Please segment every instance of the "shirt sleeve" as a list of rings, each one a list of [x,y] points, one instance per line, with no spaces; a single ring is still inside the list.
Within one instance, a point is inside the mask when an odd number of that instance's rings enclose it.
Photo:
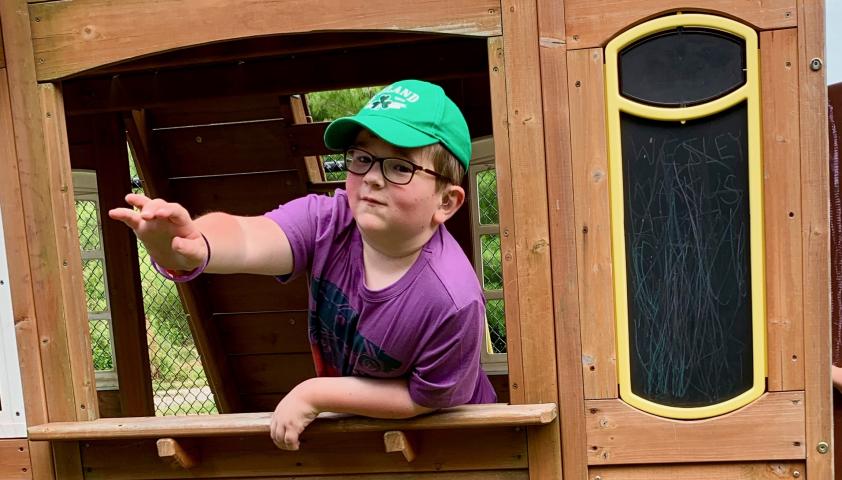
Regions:
[[[291,246],[293,257],[293,268],[292,273],[276,277],[283,282],[294,279],[311,268],[318,238],[326,234],[332,224],[338,196],[330,197],[323,195],[311,194],[290,201],[263,215],[278,224],[286,235]]]
[[[413,401],[419,405],[430,408],[442,408],[464,404],[470,401],[481,375],[483,375],[480,362],[485,314],[484,304],[480,299],[467,304],[440,323],[427,340],[409,378],[409,392]]]

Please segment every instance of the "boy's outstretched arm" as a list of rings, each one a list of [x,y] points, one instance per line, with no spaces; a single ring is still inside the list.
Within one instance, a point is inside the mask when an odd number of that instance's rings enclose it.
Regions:
[[[150,255],[158,264],[167,269],[188,271],[203,265],[210,254],[210,262],[205,270],[210,273],[253,273],[279,275],[291,273],[293,264],[291,249],[287,237],[276,223],[264,217],[244,217],[214,212],[192,221],[189,213],[181,205],[160,199],[150,199],[144,195],[130,194],[126,196],[127,203],[136,208],[116,208],[108,212],[112,219],[121,221],[134,230],[138,239],[144,243]],[[207,246],[202,236],[208,238]]]
[[[270,425],[271,438],[277,447],[286,450],[298,450],[300,445],[299,436],[318,414],[326,411],[392,419],[409,418],[435,410],[417,404],[410,398],[407,379],[376,379],[356,377],[318,377],[306,380],[294,388],[278,405],[273,414]]]

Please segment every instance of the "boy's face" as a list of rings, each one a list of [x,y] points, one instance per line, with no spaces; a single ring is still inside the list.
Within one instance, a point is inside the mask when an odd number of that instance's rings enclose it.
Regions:
[[[367,173],[363,175],[349,173],[346,180],[346,186],[351,210],[358,226],[364,235],[377,237],[382,240],[401,243],[419,238],[432,231],[444,220],[437,214],[441,209],[445,192],[436,190],[436,179],[433,175],[417,170],[409,183],[404,185],[396,185],[383,178],[380,162],[375,162]],[[363,128],[356,138],[355,145],[377,157],[397,157],[406,159],[424,168],[433,169],[432,160],[419,155],[418,149],[400,149],[384,141]],[[449,185],[444,191],[454,187]]]

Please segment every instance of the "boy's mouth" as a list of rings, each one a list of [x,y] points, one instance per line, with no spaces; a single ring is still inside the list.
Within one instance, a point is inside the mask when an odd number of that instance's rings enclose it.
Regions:
[[[385,205],[385,203],[376,199],[376,198],[371,197],[367,196],[363,196],[359,198],[364,202],[377,205]]]

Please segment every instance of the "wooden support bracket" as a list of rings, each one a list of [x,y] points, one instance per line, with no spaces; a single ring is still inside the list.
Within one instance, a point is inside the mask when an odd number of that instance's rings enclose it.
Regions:
[[[416,455],[414,445],[413,447],[414,441],[411,440],[409,436],[402,431],[394,430],[396,431],[388,431],[384,433],[384,439],[385,449],[387,453],[399,452],[403,454],[407,462],[412,462],[415,458]]]
[[[179,467],[183,469],[190,469],[199,464],[199,457],[197,448],[187,439],[162,438],[157,440],[157,447],[159,457],[168,462],[174,467]]]

